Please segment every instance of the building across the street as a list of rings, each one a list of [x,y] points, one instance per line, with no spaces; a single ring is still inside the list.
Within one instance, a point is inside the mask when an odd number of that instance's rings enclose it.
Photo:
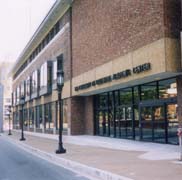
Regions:
[[[13,84],[13,124],[14,128],[20,128],[20,115],[22,111],[22,106],[20,106],[20,97],[25,96],[25,101],[23,108],[24,125],[28,131],[48,133],[56,133],[58,129],[58,99],[56,79],[57,79],[57,70],[64,70],[64,85],[62,94],[63,102],[63,114],[64,128],[68,135],[88,134],[92,135],[131,139],[136,140],[176,144],[178,143],[177,132],[178,127],[182,124],[182,73],[180,44],[181,16],[181,4],[180,0],[152,0],[148,1],[144,0],[127,1],[119,0],[58,0],[53,6],[38,28],[29,42],[17,60],[12,70]]]

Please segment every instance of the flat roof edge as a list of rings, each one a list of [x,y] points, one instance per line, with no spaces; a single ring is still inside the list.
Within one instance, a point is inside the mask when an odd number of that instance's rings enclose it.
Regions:
[[[9,74],[11,76],[13,76],[21,65],[25,62],[28,52],[32,50],[30,49],[34,47],[34,43],[39,40],[43,38],[45,34],[44,33],[41,37],[41,31],[42,31],[47,28],[49,28],[45,26],[47,25],[49,20],[53,21],[56,20],[56,16],[57,17],[66,10],[67,7],[72,5],[73,0],[56,0],[56,1],[50,9],[47,14],[38,27],[29,41],[23,50],[20,54],[11,70]],[[56,12],[56,14],[57,15],[53,16],[55,12],[56,9],[60,7],[63,7],[61,12]],[[64,15],[63,13],[62,17]],[[37,38],[38,36],[38,40]],[[54,19],[51,19],[52,18]]]

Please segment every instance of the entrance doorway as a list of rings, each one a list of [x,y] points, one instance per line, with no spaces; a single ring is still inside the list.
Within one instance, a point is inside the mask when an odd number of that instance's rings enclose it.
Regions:
[[[178,140],[176,134],[178,126],[177,113],[177,104],[173,102],[161,101],[153,101],[155,102],[145,103],[140,103],[139,107],[140,117],[140,139],[144,141],[150,141],[162,143],[168,143],[177,144]]]
[[[118,138],[123,138],[163,143],[178,144],[177,130],[178,126],[177,113],[177,89],[176,78],[163,80],[151,82],[133,87],[129,87],[112,91],[102,93],[94,96],[94,104],[95,134],[97,135]]]

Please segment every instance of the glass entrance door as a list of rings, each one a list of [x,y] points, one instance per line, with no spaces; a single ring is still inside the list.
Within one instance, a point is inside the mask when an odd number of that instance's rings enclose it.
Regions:
[[[177,130],[179,125],[177,117],[177,104],[168,104],[167,107],[167,125],[168,139],[168,143],[173,144],[178,144]]]
[[[177,144],[177,134],[176,136],[178,124],[177,118],[176,105],[177,104],[173,104],[161,103],[162,104],[142,105],[140,107],[140,136],[141,140],[146,141],[150,141],[162,143],[168,143]]]
[[[140,133],[141,137],[141,140],[148,141],[152,141],[153,139],[153,118],[152,107],[150,106],[145,106],[147,107],[143,106],[145,107],[140,107],[140,119],[141,135]]]
[[[163,143],[166,143],[166,135],[167,131],[166,124],[166,117],[165,119],[166,111],[165,104],[161,104],[163,105],[144,106],[140,107],[140,115],[141,133],[141,140],[147,141],[151,141]]]
[[[128,106],[122,106],[118,108],[119,112],[118,112],[120,116],[120,117],[116,119],[118,119],[119,131],[120,137],[125,138],[133,138],[133,127],[132,112],[132,107]]]
[[[167,136],[166,138],[167,132],[166,115],[166,110],[165,105],[160,105],[162,106],[154,106],[152,107],[153,117],[153,141],[155,142],[166,143],[167,141]]]

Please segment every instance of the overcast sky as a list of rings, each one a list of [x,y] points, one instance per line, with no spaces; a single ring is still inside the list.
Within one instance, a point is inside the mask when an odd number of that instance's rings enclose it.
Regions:
[[[15,61],[26,45],[37,28],[42,21],[45,16],[54,3],[56,1],[54,0],[0,0],[0,61]]]

